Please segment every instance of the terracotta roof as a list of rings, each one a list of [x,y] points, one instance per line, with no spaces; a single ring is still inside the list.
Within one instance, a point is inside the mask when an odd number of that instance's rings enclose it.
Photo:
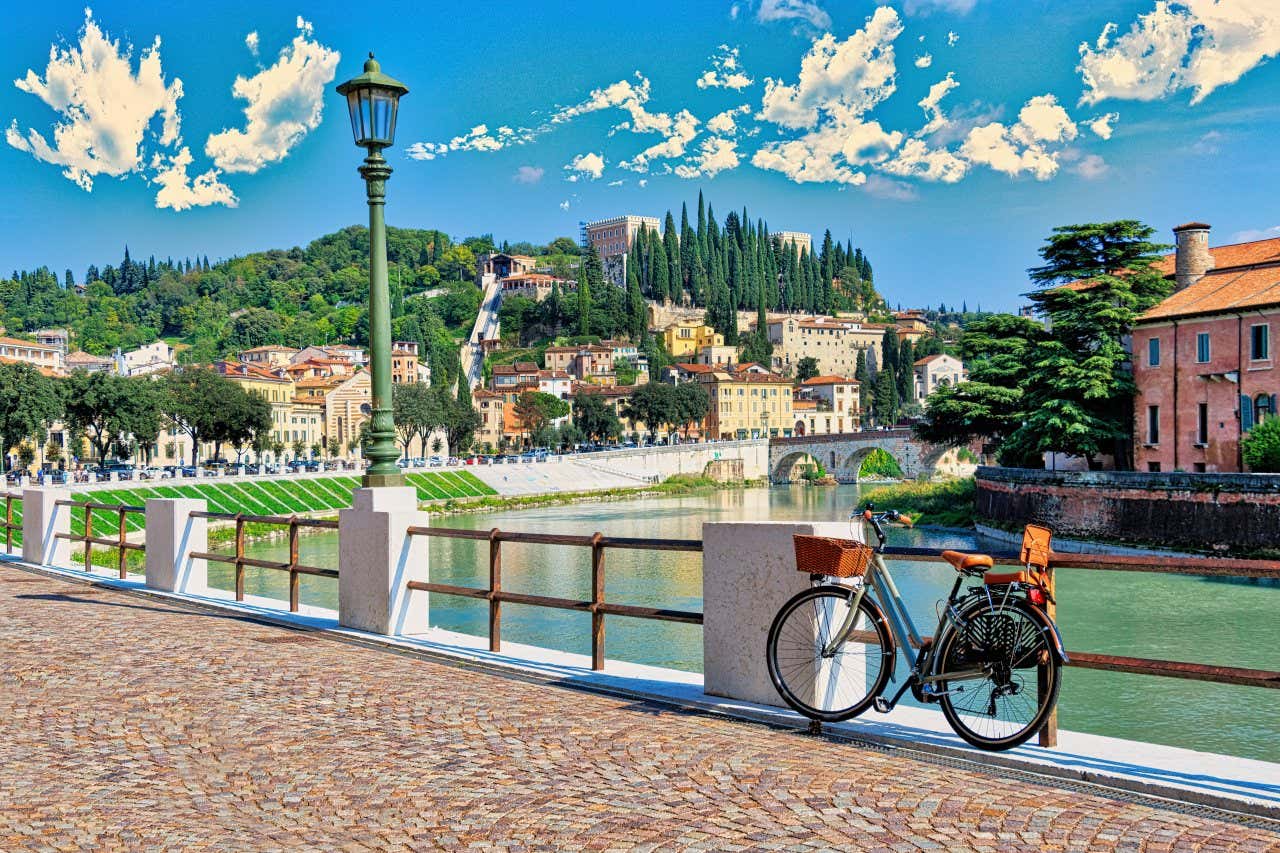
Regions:
[[[1230,270],[1210,273],[1185,289],[1174,293],[1138,318],[1139,323],[1187,316],[1220,313],[1244,309],[1253,309],[1280,305],[1280,265],[1258,269]]]
[[[715,368],[711,366],[691,363],[675,363],[673,366],[685,372],[697,374],[712,372]]]
[[[66,363],[105,364],[114,363],[113,358],[95,356],[84,351],[76,351],[68,354],[65,358]]]
[[[845,384],[859,384],[856,379],[849,378],[833,375],[812,377],[800,383],[803,386],[815,386]]]
[[[0,338],[0,345],[10,345],[27,347],[50,351],[57,351],[59,347],[42,344],[38,342],[18,339],[5,336]]]
[[[914,366],[921,366],[929,363],[935,360],[942,358],[946,354],[935,354],[926,356],[919,359],[914,362]]]
[[[294,353],[300,352],[297,349],[281,345],[265,345],[247,349],[242,352],[247,353],[283,352]]]
[[[43,375],[49,377],[54,377],[62,375],[56,371],[48,367],[41,365],[37,365],[21,359],[16,359],[4,356],[0,356],[0,363],[7,364],[26,364],[36,369]]]

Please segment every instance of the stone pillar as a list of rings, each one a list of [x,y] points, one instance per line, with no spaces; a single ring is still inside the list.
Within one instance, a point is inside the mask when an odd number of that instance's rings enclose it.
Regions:
[[[206,511],[207,503],[204,499],[146,499],[145,504],[145,570],[147,587],[163,591],[199,595],[207,594],[207,561],[190,557],[191,551],[204,552],[208,550],[207,519],[190,517],[191,512]]]
[[[416,489],[409,487],[358,488],[353,494],[353,507],[339,512],[339,622],[341,626],[384,635],[418,634],[428,628],[428,593],[407,590],[406,584],[412,580],[428,580],[428,538],[407,536],[408,526],[428,523],[427,514],[419,512]]]
[[[766,659],[768,630],[775,615],[789,598],[810,586],[809,576],[796,569],[793,534],[861,539],[861,524],[854,524],[851,532],[849,522],[751,522],[707,523],[703,525],[704,669],[704,689],[707,694],[771,705],[784,704],[769,678]]]
[[[57,506],[57,501],[71,499],[70,490],[63,488],[29,489],[23,491],[22,512],[23,535],[22,556],[24,561],[32,564],[69,567],[71,563],[71,543],[68,539],[57,538],[57,534],[70,532],[71,507]]]

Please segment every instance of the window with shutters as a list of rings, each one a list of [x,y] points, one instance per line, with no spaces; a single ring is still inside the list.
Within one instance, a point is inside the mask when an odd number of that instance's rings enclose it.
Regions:
[[[1260,423],[1275,413],[1274,396],[1265,394],[1258,394],[1254,401],[1254,417],[1255,423]]]
[[[1160,338],[1154,337],[1148,341],[1148,367],[1157,367],[1160,363]]]
[[[1197,363],[1208,363],[1210,360],[1210,337],[1208,333],[1198,333],[1196,343],[1196,359]]]
[[[1251,346],[1251,360],[1266,360],[1270,358],[1269,351],[1269,326],[1265,324],[1252,325],[1250,330]]]

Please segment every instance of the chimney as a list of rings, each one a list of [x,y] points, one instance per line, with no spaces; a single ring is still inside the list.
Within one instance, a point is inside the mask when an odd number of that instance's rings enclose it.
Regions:
[[[1180,291],[1193,284],[1205,275],[1214,265],[1214,259],[1209,250],[1209,237],[1210,225],[1198,222],[1190,222],[1173,228],[1176,242],[1175,271],[1176,280],[1175,291]]]

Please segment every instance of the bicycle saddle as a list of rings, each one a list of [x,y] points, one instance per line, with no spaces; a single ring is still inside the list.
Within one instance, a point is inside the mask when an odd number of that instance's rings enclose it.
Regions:
[[[982,574],[994,565],[992,557],[982,554],[968,554],[961,552],[949,550],[944,550],[940,555],[960,573]]]

